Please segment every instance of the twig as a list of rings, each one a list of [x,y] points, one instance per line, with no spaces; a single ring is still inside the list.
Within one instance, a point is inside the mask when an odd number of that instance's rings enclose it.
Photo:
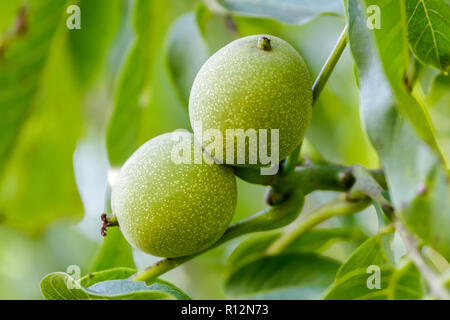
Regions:
[[[313,85],[313,102],[316,102],[320,94],[341,56],[347,44],[348,40],[348,23],[344,28],[335,46],[324,65],[321,70],[316,80]]]
[[[407,250],[409,256],[414,264],[419,270],[424,277],[428,284],[431,292],[435,297],[445,300],[450,300],[450,296],[449,293],[443,285],[439,278],[428,266],[420,253],[417,248],[417,241],[412,234],[409,233],[401,222],[400,220],[396,220],[394,224],[396,229],[403,241]]]
[[[335,200],[320,207],[301,220],[294,230],[291,231],[282,235],[270,245],[266,251],[267,254],[272,255],[280,253],[307,231],[332,217],[346,215],[358,212],[368,207],[371,203],[370,199],[366,198],[362,199],[359,201],[349,201],[344,197],[340,197]]]
[[[271,207],[256,214],[233,224],[229,227],[223,236],[212,246],[199,253],[187,256],[175,258],[166,258],[135,274],[128,278],[131,280],[140,281],[149,281],[170,270],[190,260],[207,251],[244,234],[261,231],[271,230],[285,226],[295,220],[303,207],[304,199],[302,193],[294,192],[288,199],[279,205]]]
[[[335,67],[341,56],[348,42],[348,25],[346,25],[343,30],[335,46],[326,61],[315,81],[312,87],[313,99],[313,105],[317,102],[318,96],[319,98],[321,92],[328,80]],[[282,171],[285,176],[294,170],[297,163],[301,148],[301,142],[292,153],[288,157]]]

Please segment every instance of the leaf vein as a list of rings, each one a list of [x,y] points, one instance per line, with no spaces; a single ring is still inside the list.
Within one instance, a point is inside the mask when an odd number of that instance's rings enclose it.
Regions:
[[[439,54],[439,50],[437,44],[434,28],[433,28],[430,17],[428,11],[427,7],[424,0],[419,0],[422,4],[424,9],[426,18],[428,23],[430,27],[432,37],[435,48],[435,50],[437,61],[441,68],[442,68],[442,65]]]

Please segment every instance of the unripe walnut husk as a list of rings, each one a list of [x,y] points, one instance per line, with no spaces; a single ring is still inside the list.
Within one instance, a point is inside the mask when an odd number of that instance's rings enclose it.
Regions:
[[[244,164],[238,164],[236,145],[233,154],[229,157],[234,163],[227,161],[227,146],[231,144],[226,138],[227,129],[241,129],[245,132],[250,129],[255,129],[259,133],[261,129],[267,129],[267,153],[271,152],[271,130],[279,129],[279,161],[283,160],[300,144],[304,137],[311,118],[312,110],[312,82],[306,66],[302,58],[292,46],[282,39],[269,35],[253,35],[233,41],[209,58],[198,73],[192,87],[189,103],[189,115],[196,139],[202,142],[205,148],[218,160],[224,163],[250,167],[262,167],[259,157],[257,163],[252,165],[249,160],[249,151],[254,156],[260,154],[259,145],[249,147],[249,138],[245,142],[246,160]],[[214,150],[218,146],[214,140],[204,141],[203,133],[211,129],[218,129],[223,134],[223,151],[221,155]]]
[[[122,232],[126,239],[136,248],[149,254],[162,257],[176,257],[194,254],[214,244],[224,233],[234,214],[237,198],[236,180],[231,168],[217,163],[207,164],[203,160],[202,164],[188,163],[177,163],[173,161],[173,152],[179,142],[173,132],[164,134],[152,139],[140,147],[126,162],[121,169],[112,189],[112,205],[113,213],[117,218]],[[193,135],[189,134],[190,142],[190,151],[202,151],[200,147],[194,143]]]

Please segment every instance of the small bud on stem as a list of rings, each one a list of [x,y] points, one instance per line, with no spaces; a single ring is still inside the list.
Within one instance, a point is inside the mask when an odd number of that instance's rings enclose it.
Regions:
[[[101,229],[101,234],[104,238],[107,234],[106,231],[108,227],[115,226],[119,226],[116,216],[112,215],[107,215],[106,213],[102,213],[104,214],[101,214],[101,219],[103,223]]]

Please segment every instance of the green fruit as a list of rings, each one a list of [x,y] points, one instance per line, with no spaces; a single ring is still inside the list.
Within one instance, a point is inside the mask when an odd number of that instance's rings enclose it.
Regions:
[[[206,61],[197,75],[192,87],[189,103],[189,114],[195,137],[205,145],[205,141],[201,140],[202,132],[212,129],[219,129],[225,138],[227,129],[253,129],[257,130],[264,129],[279,129],[279,160],[284,159],[301,143],[310,121],[312,110],[312,86],[311,79],[306,66],[301,57],[293,47],[283,40],[274,36],[254,35],[236,40],[221,49]],[[226,147],[229,140],[223,139],[223,157],[217,157],[212,151],[212,155],[222,162],[231,163],[226,160]],[[246,156],[250,151],[259,154],[259,146],[255,144],[254,149],[248,150],[249,143],[247,139],[246,144]],[[234,152],[234,160],[236,165],[237,152]],[[258,163],[252,166],[262,166],[258,158]],[[251,166],[246,159],[244,166]],[[197,125],[201,123],[202,131]],[[270,154],[270,142],[268,148]]]
[[[112,206],[113,212],[117,217],[122,233],[131,244],[142,251],[156,256],[167,257],[175,257],[188,255],[196,253],[214,244],[223,234],[232,219],[235,209],[237,197],[236,180],[231,168],[216,163],[206,164],[182,163],[178,164],[173,161],[173,153],[179,143],[174,132],[155,137],[143,145],[128,159],[121,169],[112,189]],[[202,151],[198,145],[194,145],[193,135],[186,132],[189,152]]]

